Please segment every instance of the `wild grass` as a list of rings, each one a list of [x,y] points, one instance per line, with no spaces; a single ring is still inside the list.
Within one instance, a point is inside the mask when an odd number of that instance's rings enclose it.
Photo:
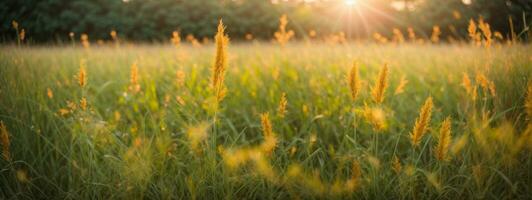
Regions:
[[[217,37],[216,45],[143,45],[99,46],[95,45],[26,47],[2,46],[0,57],[0,111],[3,157],[0,161],[0,199],[50,198],[55,199],[170,199],[330,199],[421,199],[526,199],[532,197],[532,130],[530,123],[532,58],[530,45],[493,43],[489,49],[474,45],[388,44],[384,45],[349,43],[340,45],[306,42],[288,43],[282,46],[266,43],[233,43],[228,46],[218,45],[227,41],[223,33]],[[225,97],[213,99],[213,88],[216,96],[223,90]],[[228,53],[216,54],[216,47]],[[222,71],[221,77],[212,73]]]

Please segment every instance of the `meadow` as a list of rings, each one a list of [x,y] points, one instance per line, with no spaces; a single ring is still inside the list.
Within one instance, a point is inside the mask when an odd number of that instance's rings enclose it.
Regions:
[[[529,119],[532,115],[532,47],[526,44],[512,43],[494,43],[488,48],[467,43],[441,44],[350,42],[339,44],[308,41],[290,42],[283,46],[267,42],[228,42],[217,34],[217,42],[203,45],[179,44],[115,44],[83,46],[78,43],[46,46],[4,45],[0,51],[0,129],[3,155],[0,161],[0,199],[351,199],[528,199],[532,197],[532,127]]]

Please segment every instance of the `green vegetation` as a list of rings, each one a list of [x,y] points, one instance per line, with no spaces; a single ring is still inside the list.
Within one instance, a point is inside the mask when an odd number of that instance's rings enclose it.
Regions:
[[[419,36],[430,37],[433,25],[440,25],[445,41],[449,37],[456,39],[467,39],[467,27],[469,19],[477,19],[482,16],[491,26],[493,30],[501,33],[506,38],[511,36],[508,18],[512,17],[516,33],[525,40],[528,36],[524,30],[531,25],[532,4],[530,0],[376,0],[356,0],[356,5],[346,5],[345,0],[315,0],[311,3],[301,0],[272,0],[279,3],[274,4],[269,0],[63,0],[9,0],[0,2],[0,41],[4,43],[13,41],[16,37],[10,23],[13,19],[20,23],[20,27],[25,29],[28,35],[27,41],[34,43],[69,41],[69,33],[74,32],[77,40],[82,33],[88,34],[92,41],[111,39],[109,32],[115,29],[121,39],[137,41],[167,41],[174,30],[181,31],[183,36],[190,34],[200,39],[204,37],[212,38],[218,19],[223,18],[226,24],[233,29],[228,30],[232,38],[242,40],[248,33],[264,40],[270,39],[277,27],[277,20],[283,14],[287,14],[290,21],[289,28],[295,30],[297,38],[302,39],[308,36],[309,31],[315,30],[319,38],[343,31],[348,39],[371,39],[373,33],[378,32],[387,36],[392,36],[392,28],[397,28],[405,32],[408,27],[412,27]],[[411,9],[398,10],[393,8],[392,2],[407,4]],[[472,2],[467,5],[462,2]]]
[[[116,198],[131,199],[296,199],[330,198],[401,199],[526,199],[532,197],[532,153],[531,99],[532,49],[529,45],[495,43],[489,48],[463,44],[450,45],[390,44],[385,45],[348,43],[344,45],[307,42],[288,43],[283,48],[266,42],[229,44],[225,72],[226,96],[217,104],[211,89],[211,81],[215,48],[210,44],[195,47],[187,44],[176,47],[168,45],[105,45],[86,48],[65,46],[27,47],[3,46],[0,50],[0,119],[6,127],[0,133],[8,136],[10,144],[6,154],[6,140],[2,138],[3,156],[0,160],[0,199],[112,199]],[[387,83],[382,102],[374,101],[373,89],[378,75],[386,62],[389,72],[378,79]],[[448,116],[451,132],[448,147],[437,145],[446,129],[442,124]],[[433,106],[427,121],[419,111],[428,97],[432,97]],[[413,145],[411,136],[418,117],[420,126],[426,125],[426,133],[417,132],[418,146]],[[355,60],[358,67],[358,78],[352,67]],[[360,80],[358,87],[349,87]],[[402,92],[396,88],[403,84]],[[353,96],[353,88],[359,93]]]

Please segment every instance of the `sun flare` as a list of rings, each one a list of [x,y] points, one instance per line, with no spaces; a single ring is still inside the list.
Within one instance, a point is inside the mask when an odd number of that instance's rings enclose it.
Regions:
[[[348,6],[354,6],[357,2],[357,0],[344,0],[344,4]]]

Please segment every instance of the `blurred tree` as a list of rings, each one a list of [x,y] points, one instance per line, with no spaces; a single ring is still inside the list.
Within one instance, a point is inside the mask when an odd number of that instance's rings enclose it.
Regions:
[[[422,36],[430,35],[433,25],[440,25],[443,35],[459,38],[465,38],[468,19],[482,16],[493,28],[507,36],[509,31],[508,16],[512,16],[517,33],[525,27],[523,16],[531,22],[532,0],[359,0],[356,5],[350,7],[342,0],[318,0],[310,3],[300,0],[279,1],[257,0],[5,0],[0,2],[0,41],[14,41],[16,35],[10,23],[15,19],[25,31],[28,39],[34,42],[44,42],[58,40],[68,40],[68,32],[74,32],[77,38],[82,33],[88,33],[91,40],[101,39],[106,40],[110,39],[109,31],[116,30],[121,38],[143,41],[167,41],[173,30],[180,30],[183,36],[191,33],[197,38],[210,37],[214,35],[217,22],[221,17],[229,28],[227,30],[233,40],[241,39],[250,32],[255,38],[270,39],[278,26],[278,18],[285,12],[288,16],[289,21],[288,28],[296,31],[296,38],[303,38],[312,30],[320,37],[332,33],[346,32],[347,37],[369,38],[375,31],[390,37],[392,28],[396,27],[404,31],[411,26]],[[402,3],[403,8],[396,7]]]

